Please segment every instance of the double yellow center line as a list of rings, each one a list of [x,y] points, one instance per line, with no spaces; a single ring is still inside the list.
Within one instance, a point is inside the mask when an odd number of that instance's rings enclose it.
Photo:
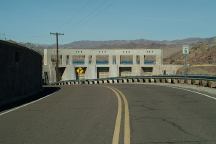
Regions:
[[[112,144],[119,144],[119,139],[121,126],[122,110],[122,106],[124,106],[124,144],[130,144],[130,126],[129,113],[129,109],[128,102],[125,96],[121,91],[116,88],[108,86],[105,86],[114,92],[117,98],[118,102],[118,109],[115,123],[115,127],[113,137]],[[122,101],[123,99],[123,103]]]

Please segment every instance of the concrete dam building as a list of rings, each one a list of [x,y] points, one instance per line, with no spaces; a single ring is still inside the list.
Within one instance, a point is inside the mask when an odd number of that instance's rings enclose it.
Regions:
[[[176,74],[177,69],[181,67],[181,65],[163,65],[163,57],[161,49],[121,49],[115,49],[59,49],[59,69],[61,80],[68,80],[89,79],[106,78],[113,77],[136,76],[154,75],[171,74]],[[47,78],[49,82],[56,82],[56,72],[55,70],[57,58],[56,55],[56,49],[44,49],[44,58],[43,75]]]

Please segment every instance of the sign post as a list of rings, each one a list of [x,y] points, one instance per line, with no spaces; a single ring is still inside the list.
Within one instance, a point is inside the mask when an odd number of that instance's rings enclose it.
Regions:
[[[187,64],[189,52],[189,45],[183,45],[183,49],[182,50],[184,57],[184,75],[186,76],[188,72],[188,64]]]

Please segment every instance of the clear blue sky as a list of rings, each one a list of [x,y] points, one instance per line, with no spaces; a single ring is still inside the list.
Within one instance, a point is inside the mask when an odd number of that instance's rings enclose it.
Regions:
[[[140,39],[167,40],[180,39],[190,37],[209,37],[216,36],[216,0],[1,0],[0,5],[0,36],[2,36],[4,32],[8,38],[23,42],[31,42],[45,44],[55,43],[54,38],[49,35],[50,32],[62,32],[66,35],[60,37],[60,43],[66,43],[81,40],[125,40]]]

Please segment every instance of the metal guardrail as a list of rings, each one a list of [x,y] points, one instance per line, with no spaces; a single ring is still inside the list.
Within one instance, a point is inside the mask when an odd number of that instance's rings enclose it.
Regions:
[[[187,84],[198,85],[207,87],[216,88],[216,76],[211,76],[193,75],[186,75],[188,76],[180,75],[159,75],[155,76],[137,76],[119,77],[107,78],[83,80],[74,80],[62,81],[50,84],[53,85],[68,85],[87,84],[106,84],[113,83],[111,84],[122,83],[165,83],[178,84],[176,83]]]

